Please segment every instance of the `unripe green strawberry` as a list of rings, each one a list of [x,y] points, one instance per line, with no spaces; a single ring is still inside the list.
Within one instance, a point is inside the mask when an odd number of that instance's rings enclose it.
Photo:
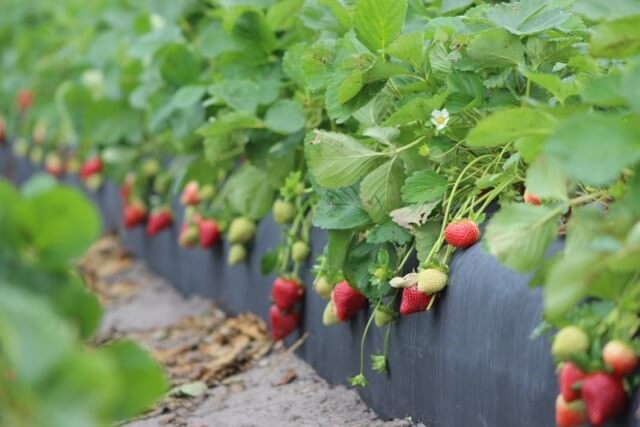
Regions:
[[[214,185],[210,184],[206,184],[200,188],[199,196],[202,201],[210,201],[215,197],[216,193],[216,188]]]
[[[279,224],[288,224],[292,222],[295,217],[296,213],[296,208],[293,203],[282,200],[275,200],[272,210],[273,217],[275,222]]]
[[[256,226],[254,222],[244,217],[240,217],[233,220],[230,226],[228,233],[228,238],[231,243],[245,243],[249,241],[254,235],[256,230]]]
[[[393,321],[395,317],[395,313],[391,309],[386,306],[379,305],[376,309],[374,313],[374,321],[377,327],[382,327]]]
[[[323,299],[328,300],[330,299],[332,290],[333,290],[333,285],[329,282],[325,276],[319,276],[314,283],[314,289]]]
[[[35,164],[39,164],[42,162],[44,155],[44,150],[39,146],[32,146],[29,154],[29,158],[31,162]]]
[[[16,156],[20,158],[23,158],[27,156],[29,149],[29,144],[26,139],[21,138],[17,140],[16,140],[13,151]]]
[[[292,259],[296,262],[302,262],[306,260],[309,255],[310,250],[309,246],[306,242],[302,241],[297,241],[293,244],[291,253]]]
[[[154,159],[148,159],[143,162],[141,169],[143,175],[147,177],[150,177],[154,176],[160,172],[160,165],[158,161]]]
[[[329,301],[326,306],[323,312],[323,316],[322,321],[325,326],[331,326],[340,323],[341,321],[336,314],[334,305],[332,301]]]
[[[586,352],[589,346],[589,337],[581,328],[574,326],[568,326],[561,329],[554,338],[551,351],[554,356],[561,360],[568,360],[573,355]]]
[[[446,287],[448,278],[447,274],[444,272],[434,268],[431,268],[420,271],[418,277],[418,282],[417,286],[419,291],[428,294],[432,294],[440,291]]]
[[[85,184],[87,188],[93,191],[97,191],[102,185],[103,181],[102,175],[98,173],[92,175],[85,180]]]
[[[246,259],[247,252],[244,246],[240,244],[235,244],[231,246],[228,257],[228,265],[232,266],[238,264]]]

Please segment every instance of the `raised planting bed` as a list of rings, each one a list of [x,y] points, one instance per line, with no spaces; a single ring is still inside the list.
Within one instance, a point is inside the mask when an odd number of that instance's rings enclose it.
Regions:
[[[449,289],[432,312],[402,318],[394,324],[390,337],[390,375],[378,375],[367,369],[368,387],[359,390],[365,401],[382,417],[412,417],[430,427],[485,426],[496,427],[537,427],[554,425],[553,407],[558,392],[548,339],[530,339],[530,335],[540,321],[542,308],[540,291],[527,287],[528,276],[512,272],[483,251],[480,244],[453,256]],[[184,249],[177,245],[177,227],[149,239],[141,229],[126,232],[121,223],[121,204],[116,186],[108,181],[97,193],[88,193],[102,212],[105,230],[117,232],[131,251],[143,259],[185,294],[198,294],[214,299],[219,306],[232,312],[252,311],[267,319],[270,305],[269,298],[273,276],[263,276],[260,271],[261,256],[279,241],[278,227],[268,218],[261,222],[247,262],[234,267],[227,266],[228,243],[209,251]],[[368,317],[368,310],[350,322],[327,328],[321,322],[325,301],[312,292],[306,292],[303,304],[304,321],[299,332],[286,340],[291,345],[306,331],[309,335],[297,352],[331,383],[343,383],[358,371],[361,333]],[[1,172],[19,182],[23,182],[39,170],[25,161],[12,159],[6,150],[0,152]],[[365,355],[382,351],[384,332],[374,327],[365,344]],[[626,417],[608,426],[640,426],[634,414],[640,398],[636,392]],[[311,239],[314,253],[318,253],[325,244],[326,234],[315,230]],[[71,185],[80,185],[75,178],[65,178]],[[305,284],[313,279],[306,273]],[[176,206],[177,216],[183,211]]]

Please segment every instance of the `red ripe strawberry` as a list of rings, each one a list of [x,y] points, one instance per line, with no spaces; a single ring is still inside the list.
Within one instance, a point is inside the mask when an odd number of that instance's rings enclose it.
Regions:
[[[480,236],[480,231],[477,225],[474,221],[467,219],[464,219],[455,221],[447,225],[445,229],[445,239],[450,245],[459,248],[466,248],[477,242]]]
[[[601,372],[597,372],[589,375],[582,382],[582,396],[587,408],[587,413],[589,421],[593,426],[601,426],[607,421],[619,415],[625,408],[627,404],[627,395],[623,386],[622,380],[618,377]]]
[[[524,202],[531,205],[540,205],[541,203],[541,199],[537,196],[525,190],[524,195]]]
[[[274,303],[279,309],[285,310],[289,310],[302,299],[304,289],[296,280],[277,277],[273,283],[271,292],[271,296]]]
[[[400,310],[400,315],[408,315],[426,310],[427,307],[432,297],[431,296],[421,292],[417,288],[417,286],[413,286],[411,287],[403,289]]]
[[[103,163],[99,157],[92,157],[83,163],[80,169],[79,174],[82,179],[86,179],[93,175],[101,172],[103,167]]]
[[[562,395],[558,395],[556,402],[556,409],[555,418],[557,427],[577,427],[583,425],[586,420],[585,407],[583,401],[575,401],[570,403],[566,402]]]
[[[163,208],[152,212],[149,218],[147,225],[146,231],[149,236],[153,236],[172,225],[173,219],[171,211],[167,208]]]
[[[629,374],[634,371],[638,363],[638,358],[632,348],[624,342],[619,340],[612,340],[605,345],[602,352],[602,357],[606,365],[611,368],[614,374],[621,377]]]
[[[274,341],[278,341],[284,339],[298,327],[300,319],[299,315],[294,312],[281,311],[275,304],[270,309],[271,336]]]
[[[219,240],[221,232],[219,227],[216,221],[212,219],[199,219],[198,222],[199,231],[200,245],[203,248],[209,248],[216,244]]]
[[[18,92],[16,98],[16,103],[20,111],[24,113],[32,106],[33,102],[33,93],[27,89],[23,89]]]
[[[143,203],[139,201],[135,201],[125,204],[123,210],[125,227],[129,229],[143,223],[146,217],[146,209]]]
[[[199,191],[199,185],[197,181],[190,181],[185,187],[182,192],[180,200],[182,204],[186,206],[191,205],[195,205],[200,202]]]
[[[342,281],[336,285],[332,293],[332,299],[336,315],[341,321],[343,321],[355,315],[356,313],[365,308],[367,301],[366,297],[362,293],[351,287],[347,281]]]
[[[575,384],[580,382],[586,375],[585,373],[572,362],[568,362],[563,364],[559,371],[559,387],[564,401],[571,402],[580,399],[580,391],[573,388]]]

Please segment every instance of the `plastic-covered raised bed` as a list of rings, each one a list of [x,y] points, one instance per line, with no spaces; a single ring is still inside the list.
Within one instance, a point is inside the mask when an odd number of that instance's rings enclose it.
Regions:
[[[377,375],[368,371],[369,386],[359,391],[365,401],[382,417],[411,417],[432,427],[482,426],[501,427],[537,427],[554,425],[552,408],[557,394],[557,381],[547,338],[531,339],[531,334],[541,321],[542,305],[540,290],[528,288],[529,276],[512,272],[483,251],[479,244],[453,257],[450,286],[437,309],[422,315],[406,317],[394,324],[390,337],[390,371],[388,375]],[[125,231],[121,223],[121,203],[117,187],[108,183],[95,193],[88,193],[103,214],[105,231],[117,231],[129,249],[186,294],[198,294],[214,299],[222,307],[232,312],[253,311],[267,320],[272,277],[261,275],[260,268],[261,256],[278,242],[277,227],[269,217],[260,224],[247,264],[231,267],[226,264],[227,245],[208,251],[183,249],[178,244],[175,227],[150,240],[141,230]],[[297,352],[331,383],[341,384],[358,370],[360,335],[368,316],[368,310],[349,322],[332,328],[323,326],[321,317],[326,303],[314,293],[307,292],[304,302],[304,319],[299,332],[287,340],[293,344],[305,330],[310,335]],[[8,162],[6,151],[3,155],[3,167],[10,165],[19,183],[40,170],[26,161]],[[634,412],[640,400],[637,392],[627,415],[618,422],[606,425],[633,427],[640,425]],[[367,354],[379,352],[384,344],[382,331],[376,328],[366,342]],[[318,230],[312,238],[314,252],[321,251],[327,237]],[[66,180],[73,185],[81,185],[73,178]]]

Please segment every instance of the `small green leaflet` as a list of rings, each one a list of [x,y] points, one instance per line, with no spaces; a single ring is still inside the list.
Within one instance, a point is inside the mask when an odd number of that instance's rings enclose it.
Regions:
[[[516,65],[524,62],[524,49],[520,40],[506,31],[501,29],[493,29],[482,32],[471,41],[467,48],[467,52],[470,57],[478,63],[491,68]]]
[[[305,152],[309,169],[319,185],[328,188],[338,188],[352,185],[376,167],[382,159],[383,154],[370,149],[355,139],[345,134],[317,130],[308,134],[305,143]]]
[[[407,10],[407,0],[358,0],[354,13],[353,20],[354,29],[358,37],[372,52],[376,52],[385,48],[395,40],[402,30]]]
[[[617,178],[624,167],[629,166],[640,160],[640,133],[638,129],[622,121],[616,116],[597,113],[581,113],[563,121],[556,131],[550,136],[546,144],[544,152],[550,158],[558,162],[570,177],[588,184],[597,185],[605,185]]]
[[[524,204],[510,204],[502,207],[489,222],[484,238],[490,253],[507,266],[516,271],[531,271],[540,265],[548,248],[557,237],[561,211],[545,206],[535,206]]]
[[[283,134],[291,134],[303,128],[305,123],[305,118],[301,107],[296,101],[290,100],[279,100],[268,109],[264,121],[265,126],[272,131]]]
[[[438,199],[447,191],[447,179],[432,171],[418,171],[407,178],[402,188],[402,198],[405,203],[424,203],[433,201]]]
[[[400,189],[405,179],[405,175],[400,161],[396,157],[381,165],[365,177],[362,181],[360,187],[360,196],[364,207],[374,221],[378,223],[384,221],[387,217],[388,213],[401,205],[401,200]]]
[[[504,3],[495,5],[486,12],[487,18],[496,25],[505,29],[518,36],[532,34],[558,27],[570,18],[570,14],[554,6],[553,1],[547,0],[524,0],[519,2]]]
[[[352,230],[329,230],[328,235],[326,251],[326,262],[327,280],[334,283],[342,269],[347,255],[350,244],[353,239],[354,233]]]
[[[362,206],[357,192],[354,186],[329,190],[317,189],[320,200],[314,212],[313,224],[317,227],[334,230],[350,229],[364,226],[370,222],[369,216]]]
[[[531,165],[527,172],[526,183],[526,187],[528,191],[543,199],[550,199],[564,201],[568,200],[568,181],[559,164],[556,162],[543,156],[539,156]]]
[[[522,137],[533,136],[545,136],[551,133],[556,124],[556,119],[545,111],[514,108],[497,112],[480,121],[468,134],[466,142],[469,147],[490,147],[502,145]]]
[[[392,243],[399,245],[403,245],[411,241],[411,234],[406,230],[390,220],[376,226],[367,233],[367,242],[375,244]]]

